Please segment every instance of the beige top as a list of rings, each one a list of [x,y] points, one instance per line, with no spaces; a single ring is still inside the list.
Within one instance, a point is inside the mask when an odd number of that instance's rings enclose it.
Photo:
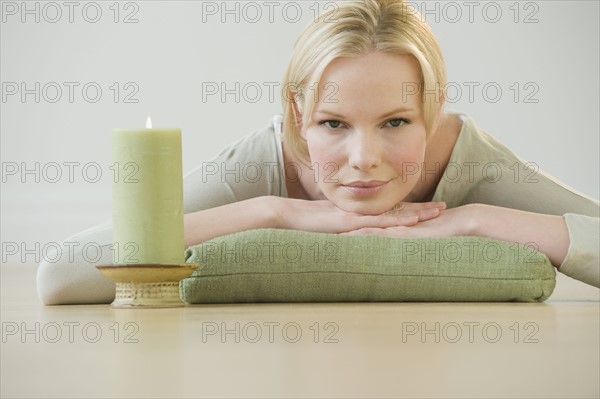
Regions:
[[[471,203],[481,203],[546,214],[563,215],[568,227],[570,242],[568,253],[559,270],[569,276],[600,288],[600,258],[599,254],[600,220],[599,202],[578,192],[541,171],[532,163],[525,162],[498,141],[476,126],[475,122],[464,115],[458,114],[463,124],[449,161],[434,194],[433,201],[445,201],[448,207],[456,207]],[[272,124],[243,138],[229,146],[211,161],[203,163],[184,177],[184,213],[190,213],[256,197],[270,195],[287,197],[281,150],[281,117],[276,115]],[[73,261],[66,255],[56,262],[42,262],[38,272],[38,294],[45,304],[112,302],[114,295],[114,284],[100,275],[94,265],[112,263],[112,227],[110,221],[68,238],[64,242],[76,242],[78,249],[85,248],[87,242],[101,246],[103,255],[97,260],[84,259],[82,253],[76,252]]]
[[[480,203],[544,214],[563,215],[569,232],[570,243],[568,253],[558,270],[564,274],[600,288],[600,206],[598,201],[584,195],[542,171],[533,163],[525,162],[494,138],[478,127],[472,119],[461,115],[464,121],[459,137],[452,152],[450,160],[443,177],[434,194],[433,201],[446,201],[448,208],[473,203]],[[462,166],[462,174],[456,173]]]

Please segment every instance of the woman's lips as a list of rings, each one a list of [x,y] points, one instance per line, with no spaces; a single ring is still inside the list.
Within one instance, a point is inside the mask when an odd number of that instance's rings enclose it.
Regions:
[[[342,187],[347,190],[354,195],[363,196],[373,195],[373,194],[377,193],[385,188],[390,181],[382,181],[374,180],[372,181],[356,181],[344,184],[342,184]]]

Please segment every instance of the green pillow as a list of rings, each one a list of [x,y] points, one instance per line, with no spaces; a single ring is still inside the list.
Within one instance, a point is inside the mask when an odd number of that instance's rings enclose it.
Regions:
[[[439,301],[508,301],[541,302],[547,299],[554,289],[556,272],[546,256],[529,247],[517,244],[480,237],[465,236],[461,237],[407,239],[376,236],[339,235],[275,229],[258,229],[219,237],[186,250],[186,262],[200,265],[191,276],[180,282],[181,298],[188,303],[297,302]]]

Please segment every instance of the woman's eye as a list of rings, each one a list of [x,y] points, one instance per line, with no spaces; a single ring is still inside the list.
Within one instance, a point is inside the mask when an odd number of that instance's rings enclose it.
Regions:
[[[387,124],[388,124],[392,127],[398,127],[407,123],[409,122],[405,119],[401,118],[396,118],[388,121]]]
[[[320,122],[320,125],[324,125],[330,128],[335,129],[340,127],[341,126],[341,122],[336,120],[327,120]]]

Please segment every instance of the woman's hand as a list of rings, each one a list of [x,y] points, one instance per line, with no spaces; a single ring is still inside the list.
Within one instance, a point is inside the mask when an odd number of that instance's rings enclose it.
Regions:
[[[467,205],[450,209],[440,210],[439,216],[417,223],[409,225],[392,226],[385,228],[379,228],[369,227],[357,229],[343,234],[362,235],[380,235],[394,237],[410,238],[425,237],[442,237],[468,235],[473,235],[478,224],[478,220],[482,215],[482,205]],[[494,217],[489,214],[485,217]]]
[[[541,214],[483,204],[471,204],[440,211],[439,216],[416,224],[381,228],[370,227],[357,229],[343,234],[366,235],[379,235],[403,238],[464,236],[482,236],[504,241],[517,243],[534,248],[548,257],[554,266],[559,267],[566,257],[570,243],[567,226],[563,216]]]
[[[337,207],[328,200],[320,200],[314,201],[284,198],[280,198],[278,203],[276,212],[278,221],[276,224],[279,228],[326,233],[338,233],[356,231],[366,228],[373,228],[382,229],[401,226],[413,226],[420,222],[431,220],[437,217],[446,207],[444,202],[411,203],[403,202],[390,211],[380,215],[363,215],[351,212],[347,212]]]
[[[313,232],[338,233],[351,231],[366,227],[384,228],[394,226],[408,226],[437,217],[441,209],[445,209],[445,203],[404,203],[383,215],[369,216],[343,211],[327,200],[314,201],[284,198],[273,196],[261,196],[195,212],[184,215],[184,235],[186,248],[209,240],[216,237],[242,231],[263,228],[275,228],[300,230]]]

